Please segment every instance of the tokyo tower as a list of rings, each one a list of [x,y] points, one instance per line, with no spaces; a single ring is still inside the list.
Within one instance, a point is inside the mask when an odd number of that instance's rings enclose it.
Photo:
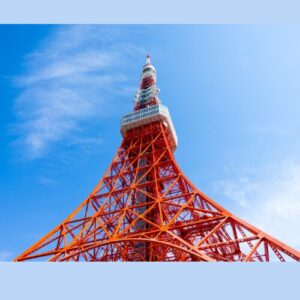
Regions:
[[[169,111],[158,98],[158,89],[156,85],[156,71],[147,55],[146,63],[142,69],[141,82],[135,98],[133,111],[122,118],[121,123],[122,142],[107,171],[89,196],[65,220],[14,260],[16,261],[104,261],[173,261],[238,262],[300,261],[300,253],[262,231],[235,216],[197,189],[182,172],[175,159],[173,154],[177,146],[177,137]]]

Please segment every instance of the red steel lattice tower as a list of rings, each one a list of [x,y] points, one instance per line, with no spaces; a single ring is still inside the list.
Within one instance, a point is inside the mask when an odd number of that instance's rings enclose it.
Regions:
[[[257,262],[300,260],[300,253],[230,213],[196,188],[182,172],[177,164],[173,154],[177,146],[177,136],[167,107],[163,106],[158,98],[158,89],[156,85],[156,72],[148,57],[142,72],[140,87],[135,98],[134,111],[122,117],[121,128],[123,140],[112,162],[103,177],[89,196],[70,216],[35,244],[14,260],[17,261],[38,260],[61,261],[232,261],[259,261]]]

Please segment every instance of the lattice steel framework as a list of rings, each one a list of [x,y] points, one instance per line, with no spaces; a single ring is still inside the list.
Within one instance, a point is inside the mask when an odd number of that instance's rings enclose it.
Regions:
[[[61,261],[227,261],[255,261],[259,262],[300,260],[300,253],[253,226],[238,218],[213,201],[195,187],[181,171],[174,157],[174,139],[166,122],[156,121],[129,130],[124,134],[124,138],[112,162],[103,177],[89,196],[69,217],[34,245],[15,259],[15,261],[38,260]]]

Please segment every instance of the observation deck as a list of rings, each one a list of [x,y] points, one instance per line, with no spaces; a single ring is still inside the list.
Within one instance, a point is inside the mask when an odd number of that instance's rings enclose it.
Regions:
[[[174,151],[178,145],[178,139],[176,133],[169,111],[167,107],[161,104],[149,106],[148,107],[135,111],[124,116],[121,121],[121,132],[123,137],[128,130],[157,121],[162,121],[165,126],[166,126],[168,134],[171,139],[171,147]]]

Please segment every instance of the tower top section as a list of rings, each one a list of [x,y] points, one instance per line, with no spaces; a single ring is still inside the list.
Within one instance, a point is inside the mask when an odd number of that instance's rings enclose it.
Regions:
[[[142,70],[140,83],[139,88],[136,93],[134,100],[134,110],[137,110],[142,109],[148,106],[156,105],[160,103],[160,101],[158,97],[159,90],[156,85],[157,78],[156,77],[156,72],[155,67],[151,64],[150,55],[148,54],[146,58],[146,63],[143,67]]]
[[[171,147],[174,151],[176,149],[178,142],[177,136],[175,130],[172,120],[167,107],[163,106],[160,101],[158,97],[159,90],[156,85],[156,71],[155,67],[151,64],[150,55],[148,54],[146,58],[146,64],[143,66],[141,76],[139,87],[134,99],[134,111],[124,116],[121,121],[121,132],[124,137],[126,132],[131,129],[155,122],[162,122],[167,129]]]

